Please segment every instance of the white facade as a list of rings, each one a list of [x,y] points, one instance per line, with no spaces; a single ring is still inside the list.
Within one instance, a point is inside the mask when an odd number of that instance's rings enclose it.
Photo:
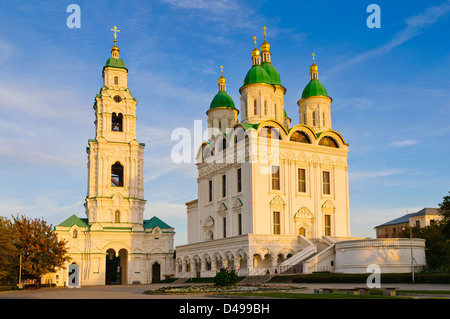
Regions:
[[[347,154],[349,146],[338,132],[331,130],[330,108],[331,98],[314,96],[299,100],[299,114],[308,113],[306,105],[322,103],[321,111],[327,118],[323,124],[308,122],[290,127],[291,120],[284,113],[284,96],[287,90],[279,84],[261,83],[257,80],[240,88],[241,98],[241,122],[236,121],[231,125],[222,126],[222,133],[211,136],[210,140],[202,145],[198,153],[198,199],[187,203],[188,244],[177,247],[177,276],[208,275],[222,267],[238,268],[240,273],[254,274],[268,269],[273,270],[324,236],[350,237],[350,230]],[[255,49],[252,53],[254,72],[261,72],[259,50]],[[270,62],[270,53],[267,46],[261,49]],[[209,123],[213,112],[219,114],[218,110],[212,108],[208,111]],[[328,139],[332,143],[322,143]]]
[[[362,238],[352,238],[350,230],[350,214],[347,159],[348,145],[340,134],[331,127],[331,99],[318,79],[318,67],[314,62],[310,69],[311,79],[298,102],[299,112],[298,125],[293,125],[284,111],[284,97],[286,90],[278,81],[270,82],[271,77],[280,79],[272,65],[266,65],[267,74],[262,70],[260,52],[256,47],[252,52],[253,65],[239,90],[241,105],[240,122],[225,126],[200,147],[197,155],[198,181],[198,198],[187,203],[188,244],[176,247],[176,277],[212,277],[221,268],[237,269],[239,275],[258,275],[268,273],[327,271],[338,272],[365,272],[369,264],[379,262],[388,265],[381,269],[395,272],[404,271],[409,261],[404,243],[394,245],[390,242],[373,242],[365,238],[363,244],[356,242]],[[424,244],[420,240],[414,246],[417,266],[425,265]],[[265,62],[270,62],[270,47],[265,40],[261,48]],[[218,115],[217,103],[212,104],[207,114],[211,123],[211,111]],[[232,113],[234,103],[229,103],[227,115]]]
[[[67,247],[71,259],[66,266],[55,274],[52,281],[62,286],[67,284],[68,277],[67,268],[69,264],[76,263],[80,268],[80,285],[91,285],[146,283],[160,281],[166,275],[174,275],[174,229],[156,217],[147,220],[143,219],[146,201],[143,196],[143,153],[145,145],[136,140],[136,99],[132,97],[127,85],[128,72],[123,61],[119,57],[119,48],[115,45],[111,50],[112,58],[108,60],[103,70],[103,85],[96,97],[94,106],[96,131],[95,139],[89,140],[88,155],[88,183],[85,207],[87,218],[78,218],[75,214],[54,228],[58,237],[67,241]]]

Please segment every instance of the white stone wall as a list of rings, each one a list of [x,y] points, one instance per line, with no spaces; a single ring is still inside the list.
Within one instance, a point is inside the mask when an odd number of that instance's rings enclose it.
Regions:
[[[412,242],[409,238],[392,238],[390,239],[374,239],[354,240],[337,242],[335,247],[336,253],[336,264],[335,271],[345,273],[366,273],[369,265],[373,264],[378,265],[381,269],[382,273],[406,273],[411,272],[411,247],[414,260],[414,266],[417,271],[426,265],[425,250],[425,239],[412,238]]]

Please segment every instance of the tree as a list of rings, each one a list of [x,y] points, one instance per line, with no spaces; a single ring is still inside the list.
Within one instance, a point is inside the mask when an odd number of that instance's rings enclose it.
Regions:
[[[236,285],[238,281],[238,276],[236,271],[232,269],[229,269],[221,268],[214,278],[214,282],[216,286],[221,286],[219,287],[227,286],[227,287]]]
[[[410,237],[410,230],[413,238],[421,238],[425,239],[426,243],[426,251],[425,249],[427,265],[426,269],[430,271],[445,271],[446,257],[447,250],[445,237],[442,231],[443,224],[439,222],[436,222],[425,227],[415,226],[414,227],[406,226],[405,229],[399,232],[399,237],[408,238]]]
[[[19,271],[19,262],[21,259],[21,277],[24,279],[38,279],[42,276],[48,273],[55,272],[57,268],[63,267],[64,263],[71,259],[67,254],[66,241],[62,240],[58,240],[56,233],[53,231],[52,226],[47,224],[45,220],[41,219],[30,219],[24,216],[18,217],[13,216],[13,221],[11,224],[12,230],[14,234],[13,243],[15,247],[15,253],[13,256],[17,275]]]
[[[450,196],[445,196],[442,203],[439,204],[439,211],[443,217],[442,221],[437,221],[425,227],[416,226],[414,227],[407,226],[404,230],[399,232],[399,237],[408,238],[410,237],[410,230],[413,238],[422,238],[426,240],[426,251],[427,269],[431,271],[443,271],[450,272]]]
[[[443,223],[443,232],[447,240],[450,240],[450,196],[448,195],[443,198],[443,202],[439,204],[439,210],[440,212],[443,216],[442,225]]]
[[[14,261],[13,257],[17,252],[16,248],[13,243],[14,236],[10,221],[4,217],[0,217],[0,282],[6,283],[14,281],[15,276],[14,269]]]

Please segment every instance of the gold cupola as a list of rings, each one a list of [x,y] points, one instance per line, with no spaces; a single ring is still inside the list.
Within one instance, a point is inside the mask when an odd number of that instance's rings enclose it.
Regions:
[[[311,81],[312,80],[318,80],[318,67],[315,63],[315,53],[312,53],[313,59],[313,63],[310,68]]]
[[[252,57],[253,65],[259,65],[261,64],[261,60],[260,51],[257,49],[256,40],[257,39],[255,35],[253,38],[254,39],[254,43],[255,47],[254,48],[252,51]]]
[[[223,66],[221,65],[220,67],[221,71],[221,75],[218,80],[219,91],[222,92],[226,92],[226,80],[224,76],[223,75]]]
[[[267,29],[265,25],[263,28],[264,32],[264,41],[261,45],[260,47],[262,58],[262,62],[271,62],[270,45],[267,41],[266,38],[266,33]]]

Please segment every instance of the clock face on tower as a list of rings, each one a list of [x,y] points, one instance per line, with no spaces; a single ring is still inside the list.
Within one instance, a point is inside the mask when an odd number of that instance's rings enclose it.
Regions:
[[[115,102],[119,103],[120,101],[121,103],[122,99],[119,95],[115,95],[117,96],[113,96],[115,97],[113,98]]]

